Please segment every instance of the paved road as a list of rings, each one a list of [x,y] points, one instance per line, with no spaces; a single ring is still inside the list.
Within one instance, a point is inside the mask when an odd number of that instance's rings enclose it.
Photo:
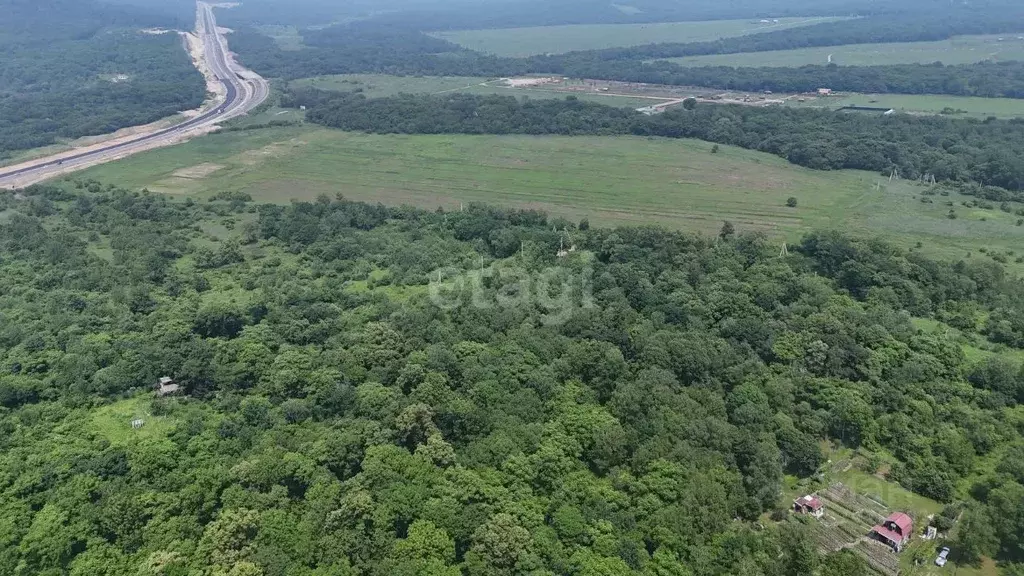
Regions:
[[[199,116],[169,128],[143,134],[105,146],[94,147],[85,152],[66,152],[50,157],[37,159],[23,164],[0,169],[0,187],[24,186],[69,171],[83,168],[155,147],[179,142],[188,134],[249,112],[263,102],[269,94],[269,86],[265,80],[237,65],[229,54],[224,36],[218,33],[212,6],[202,2],[197,2],[197,32],[203,43],[207,65],[224,87],[227,96],[215,106]]]

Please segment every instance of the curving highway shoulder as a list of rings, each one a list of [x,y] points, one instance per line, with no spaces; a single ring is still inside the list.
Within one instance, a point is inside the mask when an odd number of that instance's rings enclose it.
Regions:
[[[216,104],[195,118],[171,127],[137,135],[91,147],[84,151],[69,151],[0,169],[0,188],[20,188],[69,172],[117,159],[153,148],[179,143],[191,136],[202,133],[221,122],[246,114],[264,102],[270,93],[268,83],[258,75],[241,67],[229,52],[224,35],[218,32],[212,5],[197,1],[197,19],[196,32],[203,44],[206,63],[210,71],[224,87],[224,96],[218,99]]]

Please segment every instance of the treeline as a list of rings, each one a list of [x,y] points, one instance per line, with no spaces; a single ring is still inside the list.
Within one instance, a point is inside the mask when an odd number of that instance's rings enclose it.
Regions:
[[[370,72],[400,75],[420,74],[437,76],[452,75],[492,76],[527,74],[533,64],[527,59],[501,58],[489,56],[464,49],[452,43],[417,32],[393,28],[356,24],[348,26],[331,27],[315,32],[304,31],[304,44],[311,42],[302,50],[283,51],[273,39],[251,28],[239,29],[232,37],[232,47],[247,66],[264,76],[289,80],[323,75]]]
[[[866,66],[809,65],[798,67],[690,67],[662,61],[647,64],[627,61],[603,61],[591,63],[575,62],[553,72],[576,77],[683,86],[696,86],[745,91],[812,92],[824,87],[847,92],[910,94],[940,94],[997,98],[1024,98],[1024,62],[1016,61],[979,63],[947,66],[936,63],[931,65],[913,64]]]
[[[888,173],[895,167],[908,179],[930,174],[939,180],[971,181],[1015,191],[1024,190],[1024,166],[1018,160],[1024,153],[1024,121],[961,119],[904,115],[882,116],[777,107],[698,105],[693,111],[679,107],[654,116],[574,99],[520,101],[514,97],[461,95],[415,96],[369,99],[359,94],[342,94],[299,89],[283,100],[286,105],[307,105],[309,121],[341,129],[388,133],[595,134],[624,134],[699,139],[772,153],[799,165],[822,170],[853,168]]]
[[[1016,414],[1024,396],[1024,376],[1018,363],[999,357],[970,363],[954,336],[917,331],[910,314],[970,326],[1001,310],[1021,311],[1020,285],[993,262],[941,263],[886,244],[829,233],[810,234],[785,258],[761,236],[728,233],[712,238],[649,228],[596,229],[529,212],[475,206],[450,214],[321,198],[314,202],[252,206],[242,194],[197,203],[81,182],[0,196],[7,217],[0,224],[0,358],[0,574],[310,576],[716,575],[863,576],[869,568],[852,552],[822,555],[812,528],[788,516],[781,489],[785,472],[805,479],[809,492],[831,481],[822,444],[862,448],[906,487],[945,502],[968,500],[967,526],[959,531],[964,562],[989,553],[1010,570],[1024,560],[1019,522],[1024,516],[1024,445]],[[520,277],[543,277],[556,268],[566,298],[507,299]],[[188,397],[154,399],[151,387],[162,376],[174,377]],[[482,276],[433,291],[438,270]],[[555,256],[567,228],[579,250],[566,257]],[[201,231],[214,223],[234,233],[215,239]],[[957,486],[970,482],[975,500]]]
[[[151,35],[139,33],[141,26],[176,22],[160,15],[137,15],[137,9],[103,4],[93,12],[91,3],[44,0],[15,4],[16,10],[0,22],[0,46],[4,51],[4,66],[0,68],[0,159],[14,151],[53,144],[60,139],[108,133],[129,126],[148,123],[200,105],[205,97],[205,81],[193,65],[177,34]],[[40,44],[34,33],[47,40]]]

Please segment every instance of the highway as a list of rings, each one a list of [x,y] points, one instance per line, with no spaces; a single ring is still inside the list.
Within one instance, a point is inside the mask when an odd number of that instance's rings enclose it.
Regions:
[[[206,65],[215,77],[224,87],[225,96],[200,115],[174,126],[99,145],[80,152],[74,150],[0,169],[0,187],[22,187],[60,174],[106,162],[149,149],[181,142],[190,135],[203,133],[219,123],[246,114],[261,104],[269,96],[269,87],[266,81],[254,73],[246,70],[232,60],[224,35],[218,33],[212,6],[203,2],[197,2],[197,20],[196,33],[203,43]]]

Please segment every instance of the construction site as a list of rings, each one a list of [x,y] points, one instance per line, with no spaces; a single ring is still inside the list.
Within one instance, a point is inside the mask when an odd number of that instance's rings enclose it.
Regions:
[[[559,77],[525,77],[521,78],[503,78],[489,83],[515,89],[543,90],[570,94],[581,94],[626,97],[652,100],[650,106],[639,108],[642,112],[655,113],[680,104],[688,98],[695,98],[698,102],[760,106],[783,105],[790,99],[803,101],[832,95],[808,94],[798,94],[776,95],[769,92],[756,93],[687,86],[679,86]]]

